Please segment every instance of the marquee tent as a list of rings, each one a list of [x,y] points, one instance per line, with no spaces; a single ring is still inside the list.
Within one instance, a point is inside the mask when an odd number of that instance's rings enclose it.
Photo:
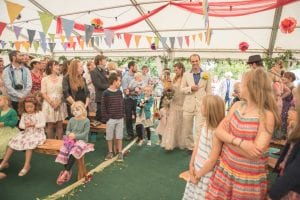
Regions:
[[[231,58],[245,59],[252,54],[261,54],[268,52],[273,55],[291,49],[295,58],[300,59],[300,28],[298,24],[292,33],[282,33],[279,28],[281,21],[291,16],[300,23],[300,1],[294,0],[205,0],[201,1],[155,0],[87,0],[82,1],[64,0],[12,0],[6,1],[0,0],[0,23],[5,24],[0,38],[1,42],[0,48],[7,49],[13,49],[18,48],[22,51],[41,54],[52,54],[56,57],[63,56],[72,57],[77,56],[88,57],[100,52],[109,57],[136,56],[157,56],[162,55],[172,57],[188,56],[195,52],[200,53],[203,58]],[[99,18],[103,23],[103,29],[91,27],[91,20]],[[42,23],[46,23],[46,17],[51,17],[49,30],[45,32],[45,25],[41,23],[41,16],[45,16]],[[241,42],[248,42],[249,48],[245,53],[238,48]],[[11,24],[11,18],[17,9],[21,9],[19,16]],[[31,40],[32,46],[27,42]],[[90,39],[85,37],[90,34]]]

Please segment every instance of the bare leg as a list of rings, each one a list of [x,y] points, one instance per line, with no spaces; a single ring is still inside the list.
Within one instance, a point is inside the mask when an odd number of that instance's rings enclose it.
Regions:
[[[54,123],[48,122],[47,125],[46,130],[47,134],[47,138],[49,139],[53,139],[54,137],[53,129]]]
[[[117,140],[115,134],[113,139],[114,141],[114,152],[115,154],[118,153],[118,148],[117,143],[118,145]]]
[[[56,128],[57,136],[58,139],[62,139],[63,137],[63,122],[62,121],[58,121],[56,124]]]
[[[122,139],[116,139],[116,143],[118,147],[118,152],[121,153],[122,151]]]
[[[1,163],[1,165],[5,165],[9,163],[8,162],[10,158],[13,153],[14,150],[12,148],[8,147],[5,154],[3,159]]]
[[[28,170],[30,168],[30,164],[32,155],[32,150],[26,150],[25,159],[25,163],[23,168]]]
[[[112,152],[112,140],[107,140],[108,147],[108,151],[111,152]]]

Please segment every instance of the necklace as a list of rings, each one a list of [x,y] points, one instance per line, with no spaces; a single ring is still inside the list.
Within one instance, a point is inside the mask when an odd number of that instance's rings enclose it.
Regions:
[[[241,110],[241,115],[243,116],[247,114],[248,113],[253,113],[251,112],[256,111],[255,107],[256,109],[256,106],[253,106],[249,108],[247,105]]]

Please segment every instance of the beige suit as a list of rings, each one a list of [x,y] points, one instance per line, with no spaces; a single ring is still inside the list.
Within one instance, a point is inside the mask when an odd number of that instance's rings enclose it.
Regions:
[[[194,146],[194,144],[198,139],[204,120],[202,117],[201,110],[202,98],[207,94],[212,94],[211,83],[211,76],[206,80],[202,78],[203,72],[201,74],[200,80],[198,84],[199,88],[198,91],[194,92],[191,91],[191,87],[195,85],[194,77],[192,72],[185,72],[182,79],[181,85],[181,89],[185,96],[185,99],[183,105],[183,127],[182,131],[185,139],[185,148],[192,150]],[[195,122],[195,133],[193,137],[193,125]]]

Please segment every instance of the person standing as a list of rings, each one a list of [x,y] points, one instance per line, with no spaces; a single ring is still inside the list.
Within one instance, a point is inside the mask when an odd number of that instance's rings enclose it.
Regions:
[[[0,91],[2,95],[6,95],[6,92],[3,81],[3,76],[2,76],[4,68],[4,61],[2,57],[0,57]]]
[[[105,68],[106,66],[106,57],[102,55],[97,55],[94,60],[94,61],[96,68],[90,72],[92,82],[95,88],[96,100],[95,100],[97,104],[96,117],[97,120],[103,122],[101,115],[101,105],[102,93],[109,87],[108,78],[108,74]]]
[[[211,82],[211,78],[209,74],[203,70],[200,66],[200,57],[197,53],[190,56],[190,61],[192,65],[192,70],[189,72],[185,72],[182,79],[181,84],[181,89],[185,96],[185,99],[183,105],[183,122],[182,133],[185,140],[185,148],[191,152],[194,147],[194,140],[196,143],[200,133],[201,126],[203,125],[204,121],[201,114],[200,109],[201,111],[202,100],[205,95],[212,93]],[[195,132],[193,138],[193,128],[195,125]]]
[[[231,73],[230,71],[225,73],[225,77],[220,84],[220,91],[221,97],[224,99],[225,103],[225,107],[227,103],[227,108],[231,107],[230,106],[231,101],[233,97],[233,92],[234,84],[235,80],[232,79],[232,71]]]
[[[137,100],[137,96],[136,96],[134,91],[131,91],[129,86],[132,81],[133,81],[134,77],[134,75],[137,71],[137,65],[134,61],[130,61],[128,64],[128,70],[124,75],[122,79],[122,84],[123,92],[125,96],[125,110],[126,120],[127,140],[132,140],[134,136],[133,129],[133,124],[132,126],[133,120],[133,113],[135,113],[136,106]]]
[[[10,64],[4,69],[2,77],[3,77],[4,85],[6,89],[8,96],[10,97],[13,109],[18,110],[18,104],[20,100],[30,94],[32,86],[32,80],[30,70],[26,67],[22,65],[23,59],[23,55],[19,52],[21,51],[13,51],[9,53],[9,57],[11,64]]]

